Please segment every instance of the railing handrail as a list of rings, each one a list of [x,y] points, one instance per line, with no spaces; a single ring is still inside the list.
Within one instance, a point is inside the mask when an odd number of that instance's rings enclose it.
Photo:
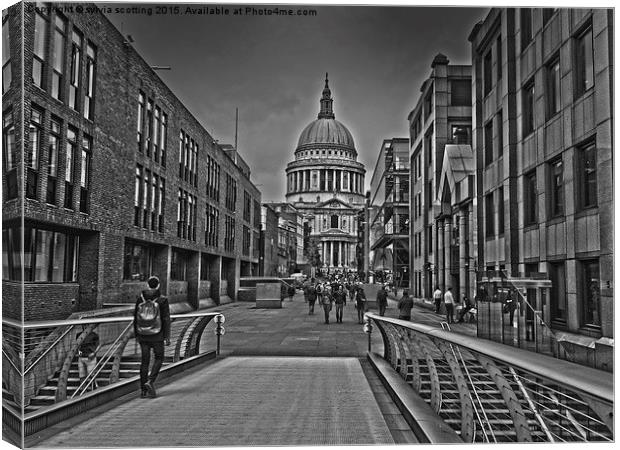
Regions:
[[[446,331],[427,325],[413,323],[408,321],[381,316],[374,313],[366,313],[366,315],[376,321],[383,321],[452,343],[473,352],[481,354],[546,379],[568,387],[585,395],[603,400],[607,402],[613,402],[614,397],[613,374],[605,371],[599,370],[542,354],[523,350],[492,341]]]
[[[8,318],[2,318],[2,324],[24,329],[32,329],[48,327],[55,327],[69,325],[96,324],[133,321],[133,316],[116,316],[112,317],[107,317],[72,319],[47,321],[35,321],[23,322]],[[192,312],[179,314],[171,314],[171,319],[178,319],[207,316],[216,316],[222,314],[219,312],[194,311],[196,312]]]

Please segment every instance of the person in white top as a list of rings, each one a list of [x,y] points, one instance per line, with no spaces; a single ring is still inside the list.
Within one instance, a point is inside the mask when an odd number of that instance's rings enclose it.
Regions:
[[[434,292],[433,293],[433,298],[435,305],[435,311],[436,313],[440,313],[441,304],[442,298],[442,292],[437,285],[436,288]]]
[[[454,300],[453,295],[451,291],[451,287],[449,287],[444,295],[444,302],[446,309],[446,320],[449,324],[454,322],[453,314],[454,308]]]

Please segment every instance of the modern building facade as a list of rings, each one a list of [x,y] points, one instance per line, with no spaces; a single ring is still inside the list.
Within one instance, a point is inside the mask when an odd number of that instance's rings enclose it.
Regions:
[[[259,258],[259,276],[272,276],[274,277],[278,275],[278,217],[277,213],[270,204],[263,204],[261,210],[261,234]]]
[[[334,271],[357,270],[356,250],[357,240],[357,214],[364,206],[364,180],[365,170],[363,164],[357,161],[357,152],[352,135],[344,125],[335,119],[330,89],[326,76],[325,85],[320,102],[320,111],[317,119],[309,124],[301,133],[295,153],[295,160],[289,163],[286,168],[287,184],[286,201],[297,209],[304,217],[304,221],[308,224],[310,239],[315,241],[318,246],[324,271]]]
[[[477,262],[481,282],[492,283],[495,274],[514,279],[540,279],[541,289],[524,289],[526,301],[553,331],[574,359],[611,370],[611,355],[613,351],[613,194],[612,190],[613,96],[613,11],[600,9],[492,9],[484,21],[475,26],[471,34],[473,73],[473,146],[476,157],[476,196],[478,201],[477,226],[478,247]],[[538,336],[530,335],[524,338],[537,342]],[[534,313],[524,307],[530,315],[529,321],[534,320]]]
[[[276,276],[283,277],[288,277],[290,274],[298,272],[305,263],[303,231],[303,216],[294,206],[284,202],[273,202],[265,204],[275,212],[277,219],[277,239],[276,243],[277,257],[277,263]]]
[[[372,176],[370,187],[369,227],[370,271],[374,272],[376,278],[389,276],[396,287],[409,287],[409,140],[405,138],[394,138],[388,140],[384,140],[378,154],[378,158]]]
[[[412,295],[419,298],[431,298],[435,285],[444,290],[451,286],[455,295],[472,295],[474,272],[472,257],[477,249],[474,240],[475,201],[471,184],[473,175],[471,141],[471,65],[450,65],[447,56],[439,54],[432,60],[430,77],[421,85],[419,99],[408,117],[410,135],[409,190],[410,226],[409,237],[410,259],[410,283]]]
[[[65,318],[73,312],[133,303],[149,274],[160,276],[163,293],[168,296],[174,309],[193,308],[237,296],[240,275],[258,274],[258,251],[260,235],[261,194],[252,182],[247,165],[237,163],[239,155],[221,147],[102,13],[73,14],[70,8],[41,8],[32,3],[28,8],[11,7],[3,17],[3,141],[3,314],[24,320]]]

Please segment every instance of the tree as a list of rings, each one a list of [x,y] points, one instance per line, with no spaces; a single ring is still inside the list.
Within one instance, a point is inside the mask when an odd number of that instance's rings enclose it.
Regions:
[[[322,266],[321,256],[319,250],[319,242],[318,238],[314,237],[309,237],[307,241],[307,246],[304,247],[304,254],[308,260],[309,263],[312,267],[319,268]]]

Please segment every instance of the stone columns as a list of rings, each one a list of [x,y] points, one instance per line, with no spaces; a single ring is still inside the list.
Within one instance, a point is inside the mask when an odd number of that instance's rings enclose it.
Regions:
[[[445,283],[444,260],[444,223],[440,218],[437,222],[437,250],[436,254],[437,262],[435,269],[436,275],[436,284],[443,290],[445,290]]]
[[[452,223],[450,219],[446,217],[444,228],[444,257],[445,279],[446,287],[452,287],[452,281],[450,276],[452,260],[451,255],[451,243]]]

